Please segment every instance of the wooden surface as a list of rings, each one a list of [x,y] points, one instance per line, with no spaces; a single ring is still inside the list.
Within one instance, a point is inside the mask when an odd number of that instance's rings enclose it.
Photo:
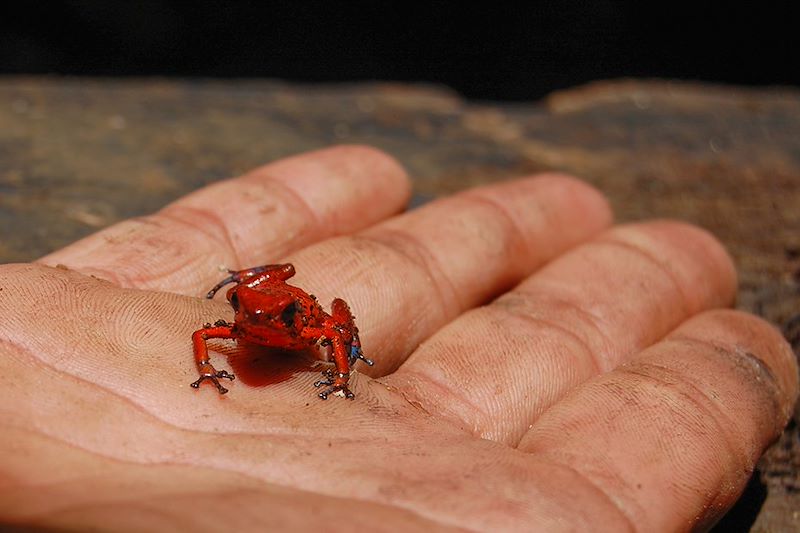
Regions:
[[[368,143],[390,152],[408,168],[414,180],[417,202],[478,184],[540,170],[555,169],[573,173],[598,186],[609,196],[620,221],[657,217],[679,218],[701,225],[720,237],[734,256],[740,271],[739,307],[762,315],[782,328],[798,354],[800,347],[800,89],[747,90],[740,88],[651,81],[604,82],[557,93],[541,103],[506,105],[468,103],[441,88],[396,85],[300,86],[273,82],[135,81],[0,78],[0,262],[28,261],[121,219],[152,211],[192,189],[286,155],[335,143]],[[725,530],[800,531],[800,410],[795,409],[795,420],[763,460],[742,501],[724,521]]]

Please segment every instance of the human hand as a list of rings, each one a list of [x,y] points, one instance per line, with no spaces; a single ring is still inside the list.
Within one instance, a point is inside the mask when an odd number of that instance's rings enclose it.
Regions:
[[[737,291],[734,267],[721,246],[704,231],[676,222],[653,222],[613,227],[607,202],[594,189],[569,177],[550,175],[481,187],[396,216],[409,197],[403,170],[385,156],[367,148],[341,147],[284,160],[191,194],[154,215],[123,222],[44,258],[39,264],[0,266],[0,359],[5,384],[0,390],[0,522],[60,528],[132,530],[359,529],[374,531],[462,528],[488,530],[683,530],[710,525],[737,499],[763,450],[782,431],[797,396],[797,368],[791,349],[776,330],[756,317],[728,310]],[[189,337],[202,323],[232,316],[227,303],[199,298],[219,279],[218,265],[239,268],[280,261],[292,262],[299,273],[290,282],[316,294],[325,306],[337,295],[346,299],[355,313],[366,355],[377,362],[373,369],[359,365],[350,383],[357,400],[318,399],[312,386],[319,373],[304,371],[283,382],[257,388],[235,380],[224,397],[213,387],[189,388],[196,376]],[[217,368],[226,368],[224,343],[210,345]]]

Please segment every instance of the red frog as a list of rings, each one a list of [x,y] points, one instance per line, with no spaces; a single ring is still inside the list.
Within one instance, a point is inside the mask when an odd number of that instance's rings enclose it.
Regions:
[[[207,293],[206,297],[212,299],[218,290],[230,283],[236,284],[227,291],[227,299],[236,313],[233,324],[218,320],[214,325],[206,324],[192,335],[194,354],[200,377],[190,385],[197,389],[204,380],[210,380],[222,395],[229,391],[218,382],[220,378],[234,380],[234,375],[224,370],[218,371],[210,364],[206,342],[209,338],[238,339],[265,346],[293,350],[303,350],[318,346],[331,346],[336,371],[329,369],[323,372],[325,379],[314,382],[314,387],[327,386],[319,395],[324,401],[330,394],[341,391],[346,398],[354,399],[354,395],[348,388],[350,369],[359,359],[371,366],[375,363],[363,355],[357,328],[346,301],[338,298],[333,300],[330,314],[326,313],[313,296],[285,282],[296,273],[293,264],[273,264],[237,271],[229,270],[230,276],[222,280]]]

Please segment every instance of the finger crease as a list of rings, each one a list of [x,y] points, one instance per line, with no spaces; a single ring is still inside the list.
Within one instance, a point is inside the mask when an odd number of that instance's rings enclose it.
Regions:
[[[671,281],[680,297],[683,310],[685,316],[690,316],[696,312],[689,303],[691,301],[682,284],[676,275],[664,262],[647,250],[634,244],[615,238],[605,238],[594,241],[595,244],[603,244],[618,247],[632,252],[642,258],[647,262],[653,265],[667,277]]]
[[[472,422],[460,413],[470,413],[478,416],[470,417],[474,420],[489,420],[490,416],[484,411],[484,404],[471,402],[465,394],[456,392],[447,384],[434,379],[426,373],[403,369],[402,374],[404,380],[410,378],[414,381],[425,383],[422,389],[429,391],[439,391],[435,394],[420,395],[407,387],[401,390],[402,395],[408,403],[418,402],[425,410],[425,396],[435,396],[438,404],[446,406],[445,411],[437,411],[437,416],[441,415],[468,431],[475,436],[481,436],[481,429],[476,422]],[[453,404],[459,404],[462,409],[454,409]],[[449,399],[442,401],[442,397]]]
[[[465,308],[465,304],[456,290],[451,279],[447,276],[430,250],[425,246],[414,236],[401,230],[384,228],[377,232],[372,232],[368,234],[361,234],[356,237],[379,245],[390,250],[418,269],[436,294],[443,317],[448,318],[454,316]]]
[[[604,370],[599,361],[599,358],[586,340],[570,329],[560,323],[528,314],[521,310],[517,309],[513,306],[502,305],[497,302],[491,305],[491,306],[513,317],[519,318],[536,326],[541,326],[548,327],[557,331],[570,338],[581,347],[592,368],[593,374],[601,374]]]
[[[314,210],[304,197],[294,189],[276,178],[268,176],[264,179],[263,177],[252,180],[256,183],[260,183],[267,193],[270,194],[267,184],[275,186],[289,197],[296,207],[305,212],[304,220],[310,221],[312,227],[310,233],[315,234],[323,233],[330,234],[337,234],[337,230],[331,231],[326,230],[331,224],[332,220],[323,221],[318,212]]]
[[[532,257],[530,242],[526,237],[531,231],[525,232],[515,218],[511,214],[506,206],[491,197],[476,192],[472,194],[467,194],[464,198],[479,204],[487,206],[494,211],[503,222],[507,229],[504,233],[515,245],[524,249],[524,257]],[[524,264],[531,264],[538,263],[538,261],[528,261]]]
[[[613,371],[630,375],[643,380],[648,381],[660,389],[668,391],[689,403],[697,411],[702,414],[702,420],[714,426],[715,433],[721,436],[721,441],[729,456],[738,463],[735,470],[739,470],[750,462],[749,456],[743,447],[736,444],[739,440],[731,428],[735,427],[734,419],[723,410],[716,406],[710,395],[692,382],[682,373],[671,367],[651,363],[637,362],[631,365],[622,365]],[[664,401],[664,397],[660,395],[660,401]]]
[[[186,226],[196,233],[196,235],[206,237],[200,242],[210,243],[213,250],[221,246],[227,251],[228,261],[232,261],[233,265],[240,266],[238,251],[228,227],[213,211],[175,204],[151,216],[164,219],[172,223]]]
[[[548,454],[537,459],[548,465],[560,468],[570,473],[577,478],[577,482],[581,482],[600,495],[610,508],[616,511],[621,518],[622,522],[627,526],[626,531],[634,532],[640,529],[634,526],[635,521],[623,508],[619,501],[610,494],[604,487],[593,480],[588,474],[565,462],[558,460],[552,454]],[[636,507],[639,515],[647,515],[638,503],[628,500],[628,504]],[[614,478],[625,487],[629,485],[617,476]],[[532,455],[537,456],[536,451]]]
[[[528,290],[520,288],[513,292],[517,294],[529,307],[531,303],[527,300],[536,300],[537,296],[541,296],[544,302],[545,312],[549,306],[551,308],[564,307],[578,315],[584,324],[591,328],[598,340],[594,342],[590,342],[565,326],[561,326],[580,339],[586,347],[593,359],[593,364],[599,373],[610,370],[613,364],[616,364],[616,359],[609,352],[604,354],[605,350],[598,350],[591,348],[592,345],[605,347],[609,350],[616,345],[601,324],[602,319],[584,307],[568,299],[556,297],[548,294],[541,295],[535,290]],[[559,324],[572,322],[565,317],[557,321]],[[517,309],[516,312],[522,315],[526,313],[525,309]],[[497,303],[503,302],[506,298],[501,298]],[[532,314],[530,318],[536,318]],[[552,315],[557,313],[547,313]]]

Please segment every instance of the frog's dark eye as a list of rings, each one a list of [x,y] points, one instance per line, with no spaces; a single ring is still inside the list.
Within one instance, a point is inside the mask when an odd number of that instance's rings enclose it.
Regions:
[[[238,311],[239,307],[239,301],[238,296],[236,292],[235,292],[231,295],[230,299],[230,303],[234,311]]]
[[[286,307],[282,312],[280,317],[282,322],[288,327],[292,327],[294,324],[295,317],[298,311],[297,301],[294,301]]]

